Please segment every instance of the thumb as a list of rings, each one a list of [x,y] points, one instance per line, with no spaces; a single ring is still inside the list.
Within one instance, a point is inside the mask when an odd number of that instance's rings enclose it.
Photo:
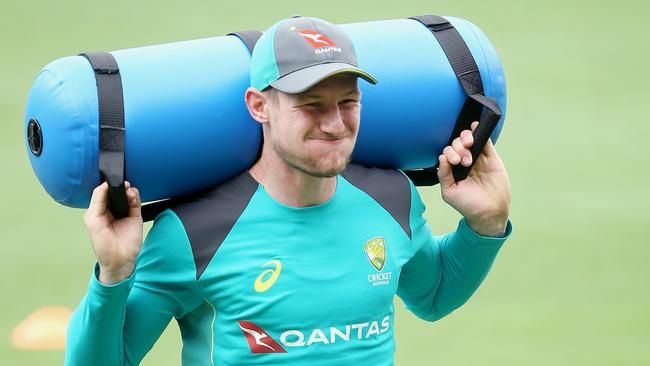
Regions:
[[[491,138],[489,138],[484,147],[482,153],[488,158],[493,156],[496,155],[496,150],[492,141]]]
[[[133,218],[133,217],[138,218],[142,216],[141,211],[141,203],[139,195],[139,191],[135,188],[130,188],[127,194],[128,201],[129,205],[128,214],[127,216]]]
[[[444,155],[439,155],[439,166],[437,174],[441,187],[443,190],[448,188],[456,184],[452,173],[451,164],[449,163]]]

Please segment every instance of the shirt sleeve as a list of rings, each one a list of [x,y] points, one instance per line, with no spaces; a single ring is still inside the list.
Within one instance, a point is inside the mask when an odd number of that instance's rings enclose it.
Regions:
[[[108,286],[98,282],[99,267],[97,263],[89,283],[87,293],[74,312],[69,324],[66,345],[65,365],[112,365],[137,365],[151,348],[168,324],[172,317],[180,318],[201,304],[203,300],[199,293],[194,263],[188,238],[181,221],[171,210],[167,210],[158,216],[145,241],[136,262],[136,269],[130,277],[119,283]]]
[[[412,243],[415,249],[412,258],[402,267],[397,294],[404,302],[407,308],[420,318],[430,321],[435,321],[445,316],[466,302],[482,283],[490,270],[498,252],[505,240],[511,235],[512,225],[508,222],[504,237],[488,237],[477,234],[467,225],[465,218],[461,220],[456,230],[443,236],[433,236],[424,216],[425,207],[415,187],[411,183],[411,213]]]

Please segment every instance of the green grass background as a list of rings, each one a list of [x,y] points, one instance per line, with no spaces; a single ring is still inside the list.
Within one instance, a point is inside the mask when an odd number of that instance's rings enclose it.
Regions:
[[[13,349],[8,341],[12,329],[28,314],[44,305],[62,305],[73,308],[83,295],[94,258],[81,218],[82,211],[59,206],[45,193],[32,172],[24,146],[23,115],[27,93],[38,70],[53,59],[89,50],[110,50],[220,35],[236,30],[265,28],[278,19],[295,14],[318,16],[337,23],[396,18],[424,14],[454,15],[471,20],[491,38],[505,67],[509,96],[507,121],[497,147],[507,166],[512,181],[514,234],[503,249],[490,276],[470,302],[440,322],[429,323],[418,320],[398,302],[396,320],[396,365],[650,365],[650,228],[649,157],[650,118],[648,114],[650,75],[646,66],[650,55],[648,5],[640,1],[418,1],[234,2],[198,1],[0,1],[0,282],[0,359],[2,365],[54,365],[63,363],[63,352],[30,352]],[[440,201],[438,188],[423,188],[429,222],[436,233],[454,229],[459,216]],[[174,365],[180,362],[180,339],[177,327],[172,323],[143,365]]]

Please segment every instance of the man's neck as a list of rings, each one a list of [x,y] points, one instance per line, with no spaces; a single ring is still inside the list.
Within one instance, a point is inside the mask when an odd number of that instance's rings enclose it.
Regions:
[[[336,189],[336,177],[321,178],[312,176],[301,171],[289,165],[279,157],[272,154],[263,154],[260,159],[249,171],[253,178],[259,182],[265,189],[269,195],[279,202],[289,206],[298,207],[314,206],[325,202],[332,197]]]

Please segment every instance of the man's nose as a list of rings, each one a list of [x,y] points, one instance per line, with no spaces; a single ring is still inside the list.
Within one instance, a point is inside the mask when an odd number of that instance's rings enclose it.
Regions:
[[[324,132],[336,136],[341,136],[345,131],[345,125],[342,119],[341,112],[337,103],[336,105],[330,106],[322,116],[320,123],[320,129]]]

